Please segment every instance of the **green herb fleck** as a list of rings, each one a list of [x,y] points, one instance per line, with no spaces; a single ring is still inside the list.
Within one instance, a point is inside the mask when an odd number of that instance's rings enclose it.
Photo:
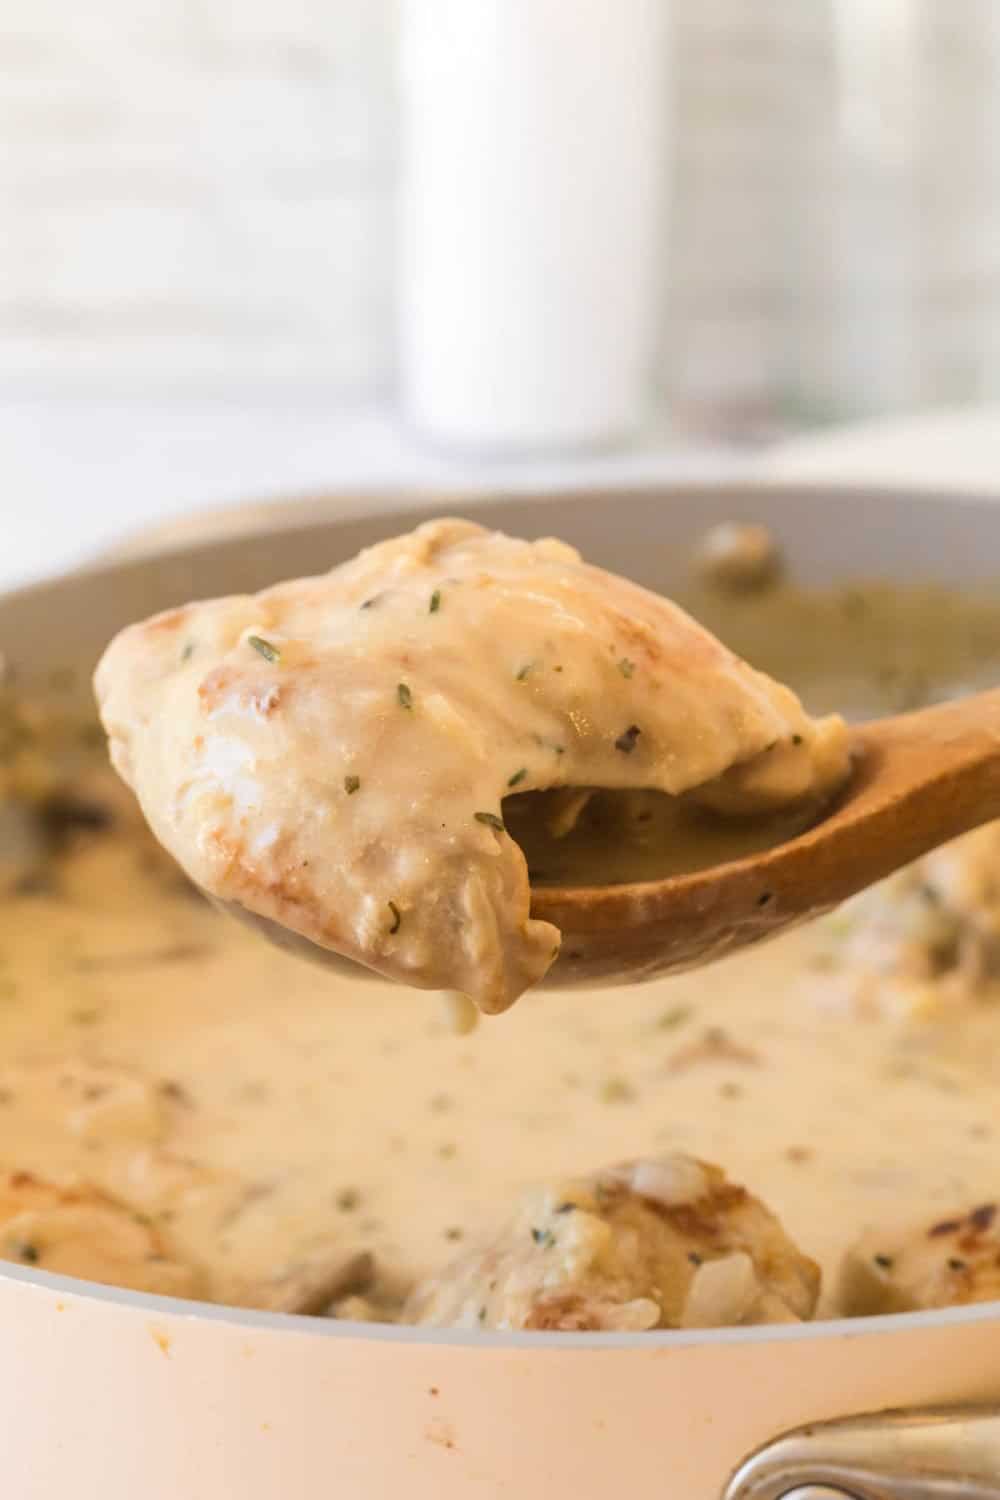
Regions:
[[[516,675],[516,681],[524,681],[533,669],[534,663],[532,662],[528,662],[520,668]]]
[[[799,734],[794,734],[792,737],[792,744],[797,747],[802,745],[803,741],[803,736]]]
[[[341,1190],[336,1197],[336,1208],[342,1212],[352,1212],[359,1207],[361,1200],[361,1195],[357,1187],[348,1187]]]
[[[441,601],[441,593],[439,589],[435,589],[430,597],[429,608],[429,613],[433,614],[439,612]]]
[[[412,694],[408,684],[400,682],[397,687],[397,697],[399,705],[407,710],[412,710],[413,705]]]
[[[894,1263],[893,1258],[888,1255],[879,1253],[873,1256],[874,1263],[882,1269],[886,1270],[891,1269]]]
[[[281,661],[281,651],[270,642],[260,636],[251,634],[247,638],[247,643],[267,661],[273,664]]]
[[[182,663],[188,662],[193,655],[196,648],[194,642],[188,642],[183,648],[180,659]]]
[[[631,725],[615,740],[615,748],[625,754],[632,754],[641,731],[637,725]]]
[[[402,916],[400,910],[394,901],[389,900],[387,904],[390,911],[393,917],[393,924],[389,929],[390,936],[396,934],[401,926]]]
[[[864,616],[868,608],[868,604],[863,592],[855,588],[848,587],[843,592],[841,599],[841,606],[846,617],[852,619]]]
[[[348,796],[352,795],[359,790],[361,783],[359,776],[352,774],[344,777],[344,789]]]
[[[657,1030],[670,1030],[680,1026],[689,1019],[692,1013],[692,1007],[685,1005],[676,1005],[663,1012],[659,1017],[656,1023]]]
[[[632,1101],[636,1097],[634,1088],[623,1078],[615,1076],[607,1078],[601,1089],[601,1098],[604,1103],[623,1103]]]
[[[505,832],[505,826],[500,816],[490,812],[478,811],[473,815],[477,821],[501,833]]]
[[[535,1244],[546,1249],[552,1248],[555,1243],[555,1237],[551,1230],[542,1229],[537,1227],[531,1227],[531,1238]]]
[[[478,1313],[478,1321],[481,1323],[485,1323],[487,1312],[487,1308],[484,1306],[480,1306]]]
[[[28,1242],[22,1242],[16,1246],[15,1252],[19,1261],[26,1264],[32,1265],[38,1263],[40,1259],[40,1253],[38,1247],[32,1243]]]
[[[625,679],[629,679],[633,676],[635,669],[635,664],[630,660],[626,658],[622,658],[618,663],[618,669]]]
[[[522,767],[509,778],[507,784],[508,788],[513,788],[523,781],[527,775],[527,767]]]

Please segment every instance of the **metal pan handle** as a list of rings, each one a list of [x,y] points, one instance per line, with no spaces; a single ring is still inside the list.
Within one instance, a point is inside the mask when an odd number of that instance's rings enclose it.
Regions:
[[[740,1465],[723,1492],[723,1500],[1000,1500],[1000,1407],[985,1406],[879,1414],[821,1423],[789,1432],[756,1451]]]

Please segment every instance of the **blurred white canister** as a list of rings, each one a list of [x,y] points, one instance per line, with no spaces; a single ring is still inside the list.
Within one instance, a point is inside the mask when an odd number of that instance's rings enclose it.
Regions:
[[[667,0],[402,0],[402,176],[399,291],[401,386],[404,414],[411,425],[434,441],[467,449],[525,451],[606,445],[628,438],[642,423],[649,399],[662,271],[666,156]]]

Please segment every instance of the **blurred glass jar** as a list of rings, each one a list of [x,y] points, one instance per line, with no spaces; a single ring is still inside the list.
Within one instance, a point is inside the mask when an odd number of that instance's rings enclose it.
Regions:
[[[667,0],[446,0],[403,0],[399,321],[401,399],[405,417],[418,432],[445,446],[496,452],[553,451],[614,444],[636,433],[647,413],[660,323],[658,300],[666,132]]]

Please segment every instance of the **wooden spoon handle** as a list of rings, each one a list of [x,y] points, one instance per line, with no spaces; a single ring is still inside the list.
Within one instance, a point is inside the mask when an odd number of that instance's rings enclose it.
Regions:
[[[887,873],[938,845],[1000,815],[1000,689],[859,727],[856,740],[861,754],[842,818],[832,817],[845,825],[843,837],[860,836],[860,823],[867,821],[866,838],[853,857],[867,860]]]
[[[836,802],[813,828],[765,853],[683,879],[695,900],[698,886],[714,886],[716,899],[725,894],[738,903],[749,866],[763,918],[777,922],[795,912],[804,916],[831,907],[947,841],[1000,816],[1000,689],[856,728],[857,757],[853,776]]]

